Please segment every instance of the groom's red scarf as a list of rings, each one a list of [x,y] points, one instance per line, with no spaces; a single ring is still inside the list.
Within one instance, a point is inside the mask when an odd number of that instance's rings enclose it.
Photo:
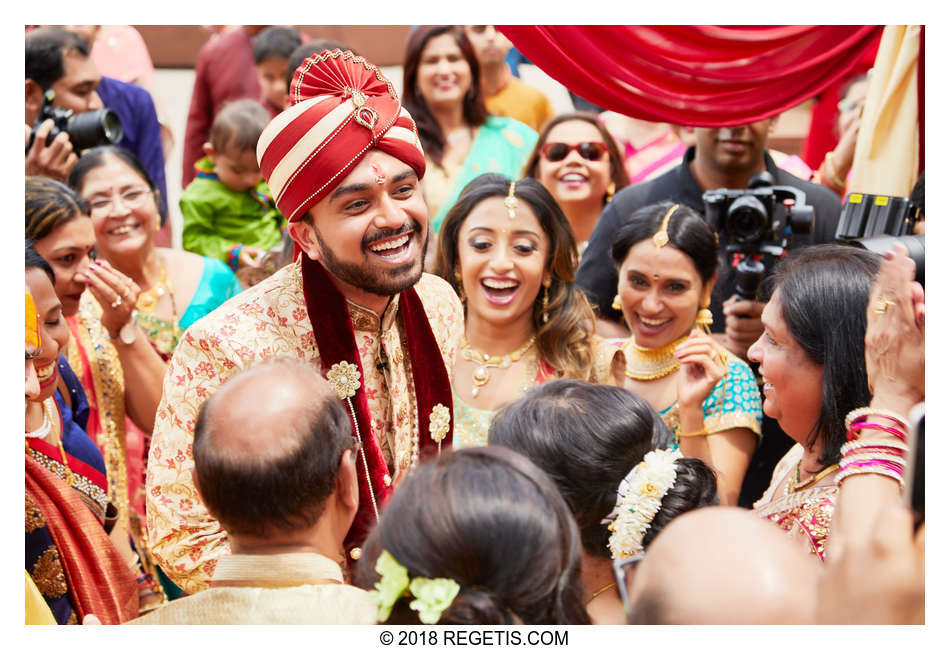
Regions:
[[[324,374],[336,363],[345,361],[355,365],[360,370],[360,387],[351,399],[356,418],[354,434],[358,425],[365,455],[360,455],[357,466],[359,481],[359,509],[344,543],[347,554],[353,547],[360,546],[376,522],[373,506],[373,497],[380,512],[392,491],[392,485],[384,484],[384,477],[390,473],[371,428],[371,417],[364,389],[363,370],[346,300],[336,287],[323,265],[310,259],[304,253],[301,257],[303,288],[307,310],[319,351]],[[402,320],[413,382],[419,427],[417,431],[420,461],[436,454],[440,446],[429,434],[430,416],[435,405],[442,404],[452,413],[451,386],[441,351],[433,334],[421,300],[414,289],[410,288],[399,295],[399,316]],[[441,443],[451,449],[453,424],[450,418],[449,430]],[[366,479],[368,468],[369,484]]]

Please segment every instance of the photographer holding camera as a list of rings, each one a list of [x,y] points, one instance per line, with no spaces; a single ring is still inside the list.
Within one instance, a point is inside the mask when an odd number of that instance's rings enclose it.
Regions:
[[[82,150],[101,145],[116,144],[133,153],[140,160],[154,180],[161,195],[165,197],[165,162],[161,142],[161,130],[151,95],[141,87],[100,75],[90,55],[90,46],[83,37],[59,27],[43,27],[30,31],[25,38],[25,175],[48,176],[64,183]],[[168,230],[166,200],[159,201],[162,223]],[[170,242],[170,233],[160,233],[160,243]]]
[[[833,242],[841,208],[840,199],[829,189],[803,180],[779,168],[765,149],[766,141],[777,117],[744,125],[716,128],[695,128],[696,144],[687,150],[679,166],[650,181],[625,188],[606,206],[595,228],[576,274],[576,283],[584,289],[598,313],[598,331],[609,336],[627,336],[621,325],[621,313],[612,307],[618,281],[616,269],[609,263],[611,246],[616,232],[638,208],[661,201],[670,201],[685,205],[702,214],[706,213],[703,192],[719,189],[746,190],[755,174],[769,172],[775,185],[794,188],[804,193],[804,203],[815,210],[811,234],[793,233],[787,237],[787,249],[795,249],[815,244]],[[761,315],[764,304],[754,300],[740,300],[736,294],[737,267],[742,256],[725,252],[732,240],[723,218],[719,223],[720,272],[708,306],[713,315],[712,331],[716,339],[741,359],[747,359],[747,349],[762,333]],[[761,494],[777,461],[788,448],[790,442],[770,417],[763,420],[763,440],[751,461],[739,500],[740,505],[748,505]],[[767,275],[776,259],[767,254],[760,257]]]
[[[790,186],[804,192],[806,204],[815,208],[814,229],[810,235],[794,234],[789,238],[789,248],[833,241],[841,207],[839,198],[828,189],[801,179],[778,168],[765,149],[766,141],[777,117],[744,125],[718,128],[695,128],[696,144],[688,149],[680,166],[650,181],[625,188],[606,206],[591,237],[577,272],[576,280],[597,308],[599,318],[606,326],[622,322],[620,313],[611,307],[617,283],[616,270],[607,262],[613,237],[626,218],[640,207],[661,201],[670,201],[686,205],[702,214],[706,211],[703,197],[704,191],[722,188],[745,190],[754,175],[764,172],[771,174],[775,185]],[[763,304],[753,301],[739,301],[735,296],[736,275],[733,258],[727,259],[725,253],[728,236],[724,229],[719,232],[722,267],[710,306],[714,319],[711,329],[728,349],[744,360],[748,349],[762,331],[760,316]]]

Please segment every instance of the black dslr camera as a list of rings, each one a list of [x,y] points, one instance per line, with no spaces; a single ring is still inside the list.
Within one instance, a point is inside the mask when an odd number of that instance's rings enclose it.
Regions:
[[[118,115],[110,109],[104,109],[76,114],[70,109],[65,109],[53,106],[54,92],[51,88],[45,92],[41,109],[33,127],[26,149],[27,153],[33,144],[38,127],[47,119],[53,119],[54,125],[46,140],[47,147],[61,131],[66,131],[75,151],[80,151],[101,145],[116,144],[122,139],[123,131]]]
[[[814,226],[814,208],[806,204],[806,196],[802,190],[789,186],[776,186],[771,173],[763,172],[752,177],[747,190],[723,189],[707,190],[703,195],[706,221],[718,232],[723,230],[729,239],[725,249],[726,255],[738,253],[742,256],[737,267],[736,292],[741,299],[754,300],[765,273],[765,265],[761,262],[762,255],[781,256],[787,245],[787,234],[810,234]]]
[[[921,211],[915,201],[909,198],[883,195],[864,194],[853,192],[848,195],[841,214],[836,232],[836,241],[840,243],[860,247],[882,256],[898,242],[906,246],[909,255],[916,265],[916,280],[924,287],[925,267],[925,236],[913,234],[914,225],[922,218]]]

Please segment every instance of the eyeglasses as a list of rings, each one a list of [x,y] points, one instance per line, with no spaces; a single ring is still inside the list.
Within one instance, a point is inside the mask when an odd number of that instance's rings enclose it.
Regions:
[[[646,555],[641,553],[635,555],[613,561],[613,570],[615,579],[628,623],[632,625],[632,604],[630,600],[627,585],[627,578],[629,573]]]
[[[606,144],[599,142],[585,142],[573,145],[569,145],[565,143],[549,142],[542,147],[541,152],[549,162],[558,162],[564,160],[571,151],[576,150],[581,157],[589,161],[597,161],[601,159],[607,150]]]
[[[108,197],[100,197],[90,200],[89,203],[91,216],[108,216],[116,200],[120,201],[122,205],[131,210],[139,209],[145,206],[149,197],[152,193],[152,190],[142,187],[137,188],[130,188],[119,195],[115,195]]]

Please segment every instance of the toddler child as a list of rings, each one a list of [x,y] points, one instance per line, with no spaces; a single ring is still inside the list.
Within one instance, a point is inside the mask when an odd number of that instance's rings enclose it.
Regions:
[[[235,271],[246,266],[257,266],[265,253],[281,243],[286,224],[262,178],[256,156],[256,145],[261,133],[272,117],[256,100],[244,99],[227,104],[213,120],[209,141],[202,146],[206,156],[196,163],[196,177],[183,192],[179,203],[183,219],[182,245],[185,250],[224,261]]]

